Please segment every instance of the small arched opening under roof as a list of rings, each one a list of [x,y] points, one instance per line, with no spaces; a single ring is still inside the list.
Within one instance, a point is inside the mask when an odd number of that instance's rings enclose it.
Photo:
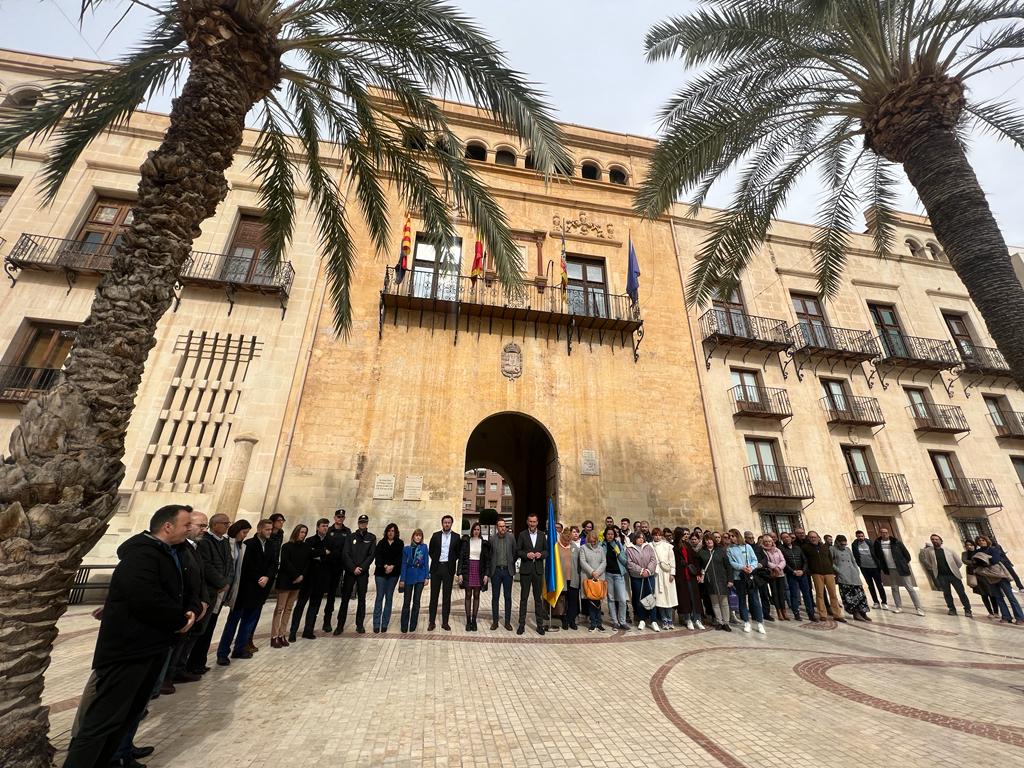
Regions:
[[[947,263],[948,259],[944,251],[938,243],[933,241],[929,241],[926,246],[927,251],[929,256],[933,261]]]
[[[528,151],[525,155],[524,160],[524,167],[529,170],[535,170],[536,166],[534,156],[532,151]]]
[[[424,151],[428,148],[426,138],[422,132],[409,130],[404,133],[403,140],[403,145],[405,148],[417,151]]]
[[[36,104],[41,94],[41,90],[37,87],[25,86],[9,92],[0,104],[0,107],[14,109],[32,109]]]
[[[486,161],[487,153],[487,149],[485,145],[478,141],[471,141],[467,143],[465,150],[465,158],[470,160],[481,161]]]
[[[910,252],[910,253],[913,258],[926,259],[927,255],[923,246],[916,238],[910,237],[905,238],[905,244]]]
[[[609,169],[609,182],[614,184],[623,185],[628,185],[628,174],[622,167],[614,166]]]
[[[589,180],[600,180],[601,176],[601,169],[596,163],[589,161],[584,161],[581,166],[581,178]]]
[[[517,163],[517,157],[515,152],[508,148],[500,148],[495,153],[495,164],[500,165],[514,167]]]

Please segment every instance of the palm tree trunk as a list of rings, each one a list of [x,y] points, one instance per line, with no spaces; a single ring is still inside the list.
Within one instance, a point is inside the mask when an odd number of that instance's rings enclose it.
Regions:
[[[936,130],[925,134],[910,147],[903,163],[906,172],[922,201],[929,217],[933,231],[981,314],[991,335],[1008,362],[1016,383],[1024,389],[1024,287],[1016,277],[1004,239],[962,146],[952,131]]]
[[[170,305],[174,284],[202,222],[213,214],[229,189],[224,175],[242,141],[246,112],[275,86],[281,65],[272,33],[231,17],[230,1],[201,0],[187,4],[194,14],[182,21],[189,40],[190,74],[174,104],[164,141],[142,164],[133,224],[111,271],[99,284],[89,317],[79,329],[60,386],[26,406],[10,441],[10,454],[0,469],[0,765],[51,766],[54,750],[48,739],[48,709],[42,706],[43,675],[48,666],[58,618],[66,611],[69,587],[82,558],[102,536],[117,505],[117,491],[123,476],[124,437],[157,324]]]

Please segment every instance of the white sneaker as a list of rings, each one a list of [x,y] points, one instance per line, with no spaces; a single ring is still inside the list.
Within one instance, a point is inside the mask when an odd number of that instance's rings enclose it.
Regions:
[[[700,620],[695,621],[695,626],[697,630],[705,630],[705,627]]]
[[[749,621],[743,623],[743,631],[748,633],[751,632],[751,626]]]
[[[902,612],[900,608],[898,607],[894,607],[890,609],[892,613],[896,614],[900,614]]]
[[[880,608],[885,611],[890,611],[891,609],[887,603],[883,603]]]
[[[686,626],[688,630],[694,631],[695,627],[694,622],[691,620],[687,620]]]
[[[759,622],[758,621],[756,628],[758,633],[765,635],[766,633],[763,623]]]
[[[872,608],[877,610],[881,608],[880,604],[878,602],[874,602],[872,606]]]
[[[645,622],[641,620],[638,624],[637,626],[638,630],[644,630],[646,626]]]
[[[925,614],[924,610],[922,609],[917,609],[916,612],[918,616],[924,616]]]
[[[659,624],[656,622],[652,622],[651,625],[652,630],[656,632],[660,632],[661,630]]]

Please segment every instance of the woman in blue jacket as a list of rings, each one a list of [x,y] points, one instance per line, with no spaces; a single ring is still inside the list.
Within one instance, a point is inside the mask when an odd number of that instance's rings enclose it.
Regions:
[[[754,581],[754,573],[759,564],[752,547],[745,543],[743,536],[737,529],[731,529],[729,533],[730,545],[727,550],[728,559],[733,571],[733,581],[739,601],[739,608],[744,632],[751,632],[750,618],[752,614],[758,633],[765,634],[762,610],[757,587]]]
[[[423,542],[424,535],[422,530],[418,528],[412,534],[411,544],[404,547],[398,588],[404,593],[400,627],[401,633],[415,632],[420,611],[420,600],[425,583],[429,578],[429,561],[428,548]]]

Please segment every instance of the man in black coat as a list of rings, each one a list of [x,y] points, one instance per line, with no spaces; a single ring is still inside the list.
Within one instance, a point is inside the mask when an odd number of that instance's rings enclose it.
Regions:
[[[873,545],[874,559],[880,569],[889,577],[894,606],[892,613],[900,613],[902,605],[900,594],[900,586],[905,587],[910,595],[915,607],[917,614],[923,616],[924,612],[915,588],[912,583],[911,560],[910,553],[900,540],[891,537],[889,529],[884,527],[879,529],[879,535]]]
[[[198,681],[201,676],[186,672],[186,663],[192,650],[202,633],[202,623],[209,613],[209,609],[214,597],[207,583],[202,561],[198,552],[198,541],[208,529],[208,518],[203,512],[192,511],[190,515],[190,525],[186,540],[176,547],[182,567],[186,609],[196,612],[196,623],[190,631],[176,642],[161,693],[174,693],[174,683],[185,683]]]
[[[308,639],[316,639],[315,624],[325,592],[330,580],[330,572],[327,534],[329,522],[325,517],[317,521],[315,533],[304,540],[310,555],[310,565],[301,582],[297,602],[291,618],[289,641],[294,642],[304,609],[306,614],[302,637]]]
[[[430,594],[428,631],[434,631],[436,627],[436,617],[439,595],[442,599],[442,629],[450,631],[449,619],[451,606],[451,597],[453,582],[460,554],[461,538],[452,531],[453,519],[452,515],[444,515],[441,520],[442,530],[433,533],[428,546],[430,561]]]
[[[334,514],[334,522],[328,529],[327,535],[328,541],[327,547],[328,551],[329,579],[325,593],[327,599],[324,612],[323,632],[332,632],[332,617],[334,613],[334,601],[343,582],[344,568],[342,555],[345,541],[350,536],[351,530],[345,525],[346,509],[337,509]]]
[[[174,546],[184,541],[189,525],[189,511],[182,504],[160,508],[151,518],[149,530],[132,537],[118,548],[119,563],[113,573],[104,607],[92,665],[95,672],[95,696],[89,700],[77,733],[70,743],[64,768],[88,768],[107,766],[130,726],[144,710],[176,636],[186,634],[195,623],[196,614],[185,609],[181,568]]]
[[[233,608],[229,614],[217,651],[218,663],[223,665],[229,658],[252,659],[252,651],[248,649],[255,628],[277,572],[279,551],[270,539],[273,524],[268,520],[261,520],[257,526],[257,534],[244,542],[238,588]]]
[[[545,533],[538,528],[538,518],[536,514],[530,514],[527,518],[527,530],[521,531],[517,539],[517,553],[520,559],[520,598],[519,619],[517,634],[522,635],[525,629],[527,606],[531,588],[534,596],[534,606],[538,634],[545,634],[545,619],[543,601],[545,570],[545,562],[548,552],[548,545]]]
[[[201,675],[210,669],[205,665],[219,614],[219,607],[233,574],[234,565],[230,549],[230,542],[226,535],[231,520],[226,514],[218,513],[210,518],[208,531],[199,538],[197,552],[203,567],[203,575],[211,601],[210,608],[202,622],[201,633],[187,661],[186,668],[192,674]]]
[[[346,538],[343,550],[343,564],[345,570],[342,599],[338,617],[338,626],[334,631],[334,635],[341,635],[348,615],[348,606],[354,589],[357,597],[356,630],[360,634],[365,633],[364,625],[366,609],[366,596],[368,587],[369,569],[375,556],[376,536],[368,531],[368,516],[364,514],[359,516],[357,530]]]

